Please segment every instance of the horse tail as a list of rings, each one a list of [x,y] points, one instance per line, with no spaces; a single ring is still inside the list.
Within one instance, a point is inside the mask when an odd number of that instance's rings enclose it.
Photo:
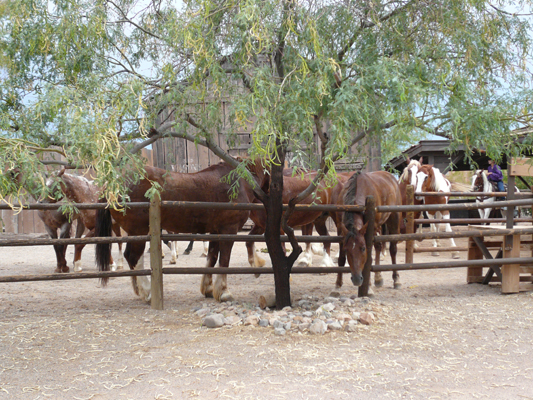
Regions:
[[[112,221],[111,214],[109,209],[99,209],[97,213],[95,232],[95,237],[112,237]],[[111,247],[111,243],[98,243],[96,246],[96,251],[95,258],[99,271],[105,272],[110,270]],[[100,279],[102,286],[106,286],[109,278],[102,278]]]

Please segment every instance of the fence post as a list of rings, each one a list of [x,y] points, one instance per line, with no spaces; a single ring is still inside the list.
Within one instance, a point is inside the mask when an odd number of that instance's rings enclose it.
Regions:
[[[151,309],[162,310],[163,308],[163,286],[162,263],[161,230],[161,200],[159,194],[156,194],[150,203],[149,213],[150,233],[150,254],[151,276]]]
[[[406,240],[405,263],[409,264],[413,263],[414,245],[414,240]],[[414,212],[409,210],[406,214],[406,233],[409,234],[414,233]],[[406,205],[414,205],[414,187],[411,185],[407,185],[406,190]]]
[[[375,200],[373,196],[367,196],[365,203],[364,223],[368,223],[368,224],[365,236],[365,244],[367,251],[367,259],[363,271],[363,282],[358,291],[358,296],[361,297],[368,296],[368,294],[370,283],[370,276],[372,261],[372,250],[374,242],[375,220],[376,209],[375,208]]]

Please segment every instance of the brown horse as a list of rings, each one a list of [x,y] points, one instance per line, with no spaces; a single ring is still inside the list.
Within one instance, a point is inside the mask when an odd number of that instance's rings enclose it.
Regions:
[[[433,165],[429,165],[429,169],[426,171],[419,171],[417,174],[417,185],[416,192],[451,192],[451,182],[445,178],[438,168],[434,168]],[[444,205],[448,203],[449,196],[424,196],[423,198],[424,204],[430,205],[435,204]],[[449,210],[444,210],[442,211],[427,211],[428,219],[450,219],[450,214]],[[437,228],[436,224],[430,224],[431,230],[433,232],[438,232],[440,229],[440,223]],[[456,259],[460,258],[458,251],[452,251],[452,258]],[[446,232],[452,232],[450,223],[444,224]],[[437,239],[433,239],[433,247],[436,249],[439,243]],[[456,247],[454,239],[450,237],[450,243],[452,247]],[[431,255],[436,256],[440,254],[435,250]]]
[[[333,267],[335,265],[331,256],[331,242],[323,243],[322,249],[320,246],[307,246],[303,259],[308,260],[308,265],[311,265],[312,253],[316,254],[323,255],[323,259],[319,265],[321,267]],[[312,235],[314,227],[320,236],[329,236],[329,232],[326,225],[327,218],[331,217],[335,224],[334,212],[324,212],[311,224],[302,227],[302,235]],[[330,204],[334,205],[338,203],[338,199],[344,187],[344,185],[353,174],[357,172],[353,171],[349,171],[347,172],[341,172],[337,174],[337,184],[332,188],[330,200]]]
[[[38,210],[38,217],[43,221],[46,231],[51,239],[63,239],[70,238],[71,234],[72,223],[77,219],[77,226],[75,236],[77,238],[81,237],[85,231],[85,227],[79,216],[78,212],[70,216],[64,214],[58,210]],[[56,255],[57,265],[54,273],[68,273],[70,269],[67,264],[66,255],[67,245],[53,245],[54,250]],[[12,180],[25,187],[26,181],[24,176],[18,167],[8,168],[6,173]],[[48,204],[57,202],[58,201],[47,196],[43,199],[39,199],[28,190],[35,201]],[[45,183],[49,189],[53,183],[49,178]],[[77,251],[76,249],[74,258],[76,261]]]
[[[81,219],[78,214],[73,215],[71,219],[58,210],[39,210],[38,215],[45,225],[45,229],[50,237],[53,239],[62,238],[60,239],[70,238],[72,225],[73,221],[76,220],[77,222],[75,237],[80,238],[86,229]],[[66,255],[67,245],[53,245],[56,254],[57,266],[54,272],[59,273],[68,273],[70,270],[67,264]],[[80,251],[75,245],[74,266],[77,258],[81,256],[77,253]],[[53,201],[47,199],[39,201],[41,203],[52,203]]]
[[[283,189],[282,198],[283,204],[288,204],[290,200],[296,197],[308,187],[316,176],[316,171],[304,172],[298,176],[292,176],[292,170],[285,170],[283,178]],[[299,212],[293,212],[289,218],[288,225],[293,228],[302,227],[302,233],[307,232],[303,230],[306,225],[311,224],[322,215],[322,211],[301,211]],[[326,186],[322,181],[313,193],[298,204],[331,204],[333,188]],[[265,233],[266,223],[266,214],[264,210],[253,210],[250,214],[250,218],[254,223],[250,235]],[[246,242],[248,254],[248,261],[252,267],[263,267],[266,261],[255,252],[255,242]],[[300,260],[300,262],[310,266],[311,260],[311,243],[306,243],[306,250]],[[269,178],[260,170],[256,170],[255,174],[260,180],[265,189],[265,179]],[[324,256],[322,263],[326,266],[334,266],[328,251]],[[328,235],[327,228],[325,234]],[[281,234],[285,234],[282,230]]]
[[[161,201],[220,202],[250,203],[254,197],[251,186],[242,178],[233,199],[229,197],[231,185],[224,180],[234,168],[223,162],[195,173],[179,173],[152,167],[145,167],[146,178],[135,184],[130,184],[128,194],[131,202],[142,202],[147,201],[145,194],[151,187],[151,182],[157,182],[162,188]],[[193,209],[185,210],[163,207],[161,211],[161,228],[173,233],[216,234],[237,234],[247,220],[250,213],[248,210],[233,210]],[[149,231],[149,209],[130,209],[125,213],[111,209],[98,211],[97,236],[110,236],[111,215],[129,235],[147,235]],[[213,286],[212,275],[203,275],[200,291],[207,297],[213,297],[218,301],[231,301],[233,297],[227,288],[227,275],[217,275]],[[227,268],[229,265],[233,241],[210,241],[206,267],[213,268],[219,258],[220,268]],[[144,242],[127,243],[125,257],[131,269],[143,269],[142,257],[145,246]],[[109,271],[109,245],[97,244],[96,249],[97,263],[101,271]],[[150,284],[147,277],[137,277],[133,282],[134,291],[148,301],[150,297]],[[101,283],[106,284],[105,278]]]
[[[384,171],[354,174],[346,183],[339,197],[338,204],[345,205],[365,205],[367,196],[374,196],[376,207],[387,205],[401,205],[402,201],[398,183],[393,175]],[[338,228],[338,234],[343,237],[339,259],[339,265],[344,266],[347,257],[352,277],[352,281],[355,286],[360,286],[363,282],[362,272],[368,256],[368,249],[366,248],[365,235],[368,224],[363,222],[363,212],[335,213],[336,224]],[[375,221],[375,233],[380,233],[383,225],[387,227],[388,234],[398,234],[400,230],[400,216],[398,212],[376,212]],[[392,263],[396,265],[397,243],[390,241],[390,252]],[[401,286],[398,272],[394,270],[393,274],[394,288],[398,290]],[[338,274],[336,285],[339,289],[342,285],[342,274]],[[381,243],[374,243],[376,254],[381,254]],[[376,265],[379,265],[379,257],[376,257]]]
[[[64,167],[56,175],[59,180],[61,190],[64,196],[74,203],[97,203],[100,191],[93,183],[84,177],[65,173]],[[94,237],[96,224],[96,210],[80,210],[79,213],[81,221],[89,231],[85,237],[87,238]],[[74,272],[78,272],[82,271],[81,255],[85,244],[79,244],[75,246]],[[122,253],[122,244],[118,243],[119,255],[118,265],[111,259],[111,270],[122,269],[123,262]],[[113,224],[113,231],[117,237],[121,236],[119,224]]]

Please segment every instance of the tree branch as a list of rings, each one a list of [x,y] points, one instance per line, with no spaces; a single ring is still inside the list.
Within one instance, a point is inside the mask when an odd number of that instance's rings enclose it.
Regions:
[[[360,28],[352,36],[348,42],[342,50],[338,54],[338,60],[341,62],[347,52],[348,52],[355,42],[360,32],[364,29],[372,28],[378,24],[386,21],[403,10],[408,7],[413,3],[420,1],[418,0],[411,0],[405,4],[380,17],[379,17],[377,21],[362,21]]]

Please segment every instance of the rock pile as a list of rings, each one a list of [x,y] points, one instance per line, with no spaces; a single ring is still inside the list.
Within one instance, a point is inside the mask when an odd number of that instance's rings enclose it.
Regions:
[[[376,302],[366,297],[360,298],[354,297],[342,297],[336,292],[323,299],[314,296],[307,295],[296,301],[292,307],[286,307],[280,310],[261,309],[257,304],[234,302],[205,304],[192,310],[196,315],[202,319],[202,325],[208,328],[229,327],[239,325],[268,328],[273,329],[275,335],[284,335],[288,332],[303,332],[317,335],[321,335],[331,331],[340,331],[353,332],[365,326],[373,324],[376,320],[376,312],[379,308]]]

